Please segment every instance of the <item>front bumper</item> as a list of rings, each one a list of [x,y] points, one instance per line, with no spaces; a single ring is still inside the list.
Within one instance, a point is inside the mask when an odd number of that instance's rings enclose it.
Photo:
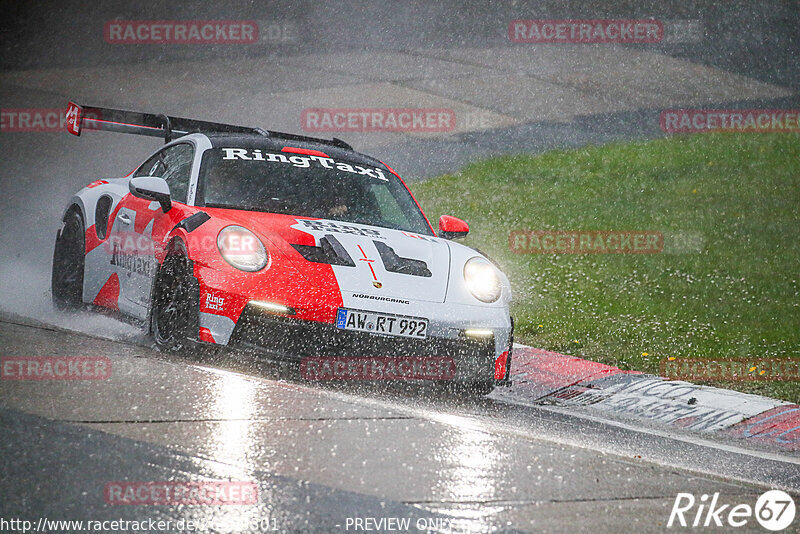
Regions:
[[[431,337],[423,340],[374,334],[340,329],[329,323],[303,320],[268,313],[248,303],[236,324],[229,342],[232,347],[267,352],[291,360],[325,357],[344,358],[380,358],[384,357],[451,358],[455,365],[455,373],[452,380],[458,382],[493,382],[495,375],[496,346],[494,337],[475,339],[462,335],[453,338]]]

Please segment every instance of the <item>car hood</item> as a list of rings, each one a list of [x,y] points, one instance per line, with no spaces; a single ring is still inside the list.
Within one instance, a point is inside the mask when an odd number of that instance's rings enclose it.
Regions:
[[[298,219],[292,228],[313,236],[315,246],[324,238],[334,248],[341,248],[352,261],[352,265],[332,265],[338,285],[342,291],[381,297],[388,297],[420,301],[445,302],[450,266],[450,250],[445,241],[433,237],[372,226],[324,220]]]
[[[254,232],[263,240],[272,244],[272,249],[278,249],[294,266],[307,283],[314,285],[328,285],[330,276],[334,276],[339,289],[343,292],[416,301],[445,302],[450,270],[450,249],[446,241],[439,238],[363,224],[262,213],[225,210],[224,217],[232,223],[243,226]],[[321,247],[323,242],[328,249],[334,249],[347,265],[311,261],[299,250],[305,247]]]

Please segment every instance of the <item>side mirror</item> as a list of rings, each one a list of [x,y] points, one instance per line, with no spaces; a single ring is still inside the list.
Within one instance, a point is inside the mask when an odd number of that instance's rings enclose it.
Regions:
[[[469,225],[464,221],[455,217],[447,215],[442,215],[439,220],[439,237],[446,239],[457,239],[465,237],[469,231]]]
[[[129,181],[129,189],[132,195],[138,198],[159,202],[164,213],[168,212],[171,208],[171,202],[169,185],[164,179],[159,177],[142,176],[133,178]]]

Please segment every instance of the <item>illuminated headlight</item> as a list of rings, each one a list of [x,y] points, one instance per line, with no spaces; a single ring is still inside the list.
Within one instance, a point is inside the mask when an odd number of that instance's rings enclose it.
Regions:
[[[474,297],[483,302],[490,303],[498,300],[502,291],[501,282],[495,267],[489,262],[483,258],[479,257],[474,257],[467,261],[464,268],[464,278],[467,287]]]
[[[222,229],[218,235],[217,244],[219,252],[228,263],[234,267],[243,271],[254,272],[263,269],[267,264],[269,257],[264,245],[255,234],[243,227],[232,225]]]

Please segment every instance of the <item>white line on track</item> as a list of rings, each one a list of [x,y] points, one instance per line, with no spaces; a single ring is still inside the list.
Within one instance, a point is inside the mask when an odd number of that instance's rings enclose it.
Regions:
[[[546,434],[512,425],[507,422],[488,419],[489,415],[477,414],[454,414],[427,408],[414,407],[402,402],[319,388],[310,388],[302,384],[275,381],[270,379],[194,364],[191,366],[208,372],[221,374],[233,373],[243,378],[268,382],[272,385],[327,395],[341,401],[373,406],[395,412],[403,412],[418,418],[429,420],[457,428],[489,433],[507,434],[529,440],[543,441],[606,453],[630,462],[632,457],[619,448],[558,436],[553,431]],[[522,406],[618,428],[631,432],[685,443],[691,445],[749,457],[759,461],[771,461],[785,464],[800,465],[800,457],[785,456],[767,451],[753,450],[681,433],[635,425],[612,419],[581,413],[564,408],[503,398],[499,396],[489,399],[511,405]],[[798,488],[775,482],[769,482],[762,479],[742,477],[709,469],[704,469],[700,466],[668,461],[664,458],[641,451],[641,461],[654,464],[745,483],[766,488],[775,488],[797,493]]]

